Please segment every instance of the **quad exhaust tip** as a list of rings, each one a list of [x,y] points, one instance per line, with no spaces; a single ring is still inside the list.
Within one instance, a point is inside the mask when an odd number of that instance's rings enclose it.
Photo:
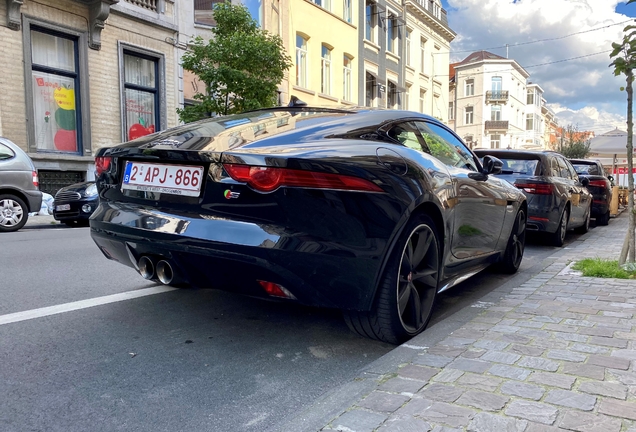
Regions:
[[[151,258],[147,256],[142,256],[139,260],[138,264],[139,272],[143,278],[149,280],[153,279],[155,272],[155,267],[153,262]]]
[[[171,264],[165,260],[160,260],[157,264],[156,269],[157,277],[162,284],[168,285],[172,283],[174,279],[174,271]]]

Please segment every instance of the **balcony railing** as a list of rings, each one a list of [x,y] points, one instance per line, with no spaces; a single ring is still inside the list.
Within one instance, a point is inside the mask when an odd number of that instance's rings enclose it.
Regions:
[[[158,0],[124,0],[128,3],[130,3],[139,7],[155,12],[157,11],[157,6]]]
[[[509,92],[507,91],[500,90],[498,91],[487,91],[486,94],[486,102],[507,102],[509,97]]]
[[[497,130],[508,130],[509,122],[510,121],[506,121],[498,120],[496,121],[485,121],[485,129],[490,131]]]

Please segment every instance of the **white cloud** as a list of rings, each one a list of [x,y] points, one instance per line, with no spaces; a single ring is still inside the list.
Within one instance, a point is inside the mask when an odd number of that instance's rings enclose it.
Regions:
[[[505,57],[508,43],[508,57],[514,59],[530,73],[529,81],[539,84],[545,91],[545,99],[554,106],[565,107],[559,117],[562,123],[567,119],[576,119],[586,129],[601,133],[613,128],[617,123],[625,130],[626,95],[620,88],[625,81],[623,76],[614,76],[609,55],[611,43],[620,41],[629,17],[615,12],[618,0],[449,0],[448,15],[449,25],[458,35],[451,45],[451,62],[460,61],[474,51],[486,50]]]

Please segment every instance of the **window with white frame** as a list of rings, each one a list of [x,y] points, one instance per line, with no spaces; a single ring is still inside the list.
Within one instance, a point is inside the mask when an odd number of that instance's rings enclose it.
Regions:
[[[367,107],[371,107],[375,106],[375,101],[377,93],[377,82],[376,77],[372,74],[366,71],[365,76],[365,104]]]
[[[426,90],[421,88],[420,87],[419,98],[419,112],[423,113],[425,112]]]
[[[296,36],[296,85],[303,87],[307,87],[307,39],[298,33]]]
[[[534,105],[534,96],[535,98],[534,90],[533,88],[527,90],[527,105]]]
[[[123,53],[124,85],[126,132],[127,139],[131,140],[161,130],[160,119],[159,64],[159,59],[130,50],[124,49]]]
[[[29,117],[33,122],[35,129],[35,146],[37,151],[48,151],[74,153],[81,153],[82,149],[81,134],[79,129],[81,125],[80,97],[80,80],[78,58],[78,41],[77,37],[30,26],[31,54],[31,85],[33,97],[33,112]]]
[[[409,110],[410,108],[410,92],[411,86],[409,85],[407,85],[405,89],[404,98],[404,105],[403,103],[404,109]]]
[[[502,109],[501,105],[492,105],[491,108],[491,120],[494,121],[500,121],[502,118]]]
[[[352,63],[352,59],[348,56],[344,54],[343,61],[343,99],[347,101],[351,101],[351,91]]]
[[[465,107],[465,123],[466,125],[473,124],[474,119],[473,116],[474,112],[473,107]]]
[[[411,52],[410,54],[411,46],[411,36],[412,30],[407,28],[406,30],[405,39],[405,63],[407,66],[411,66]]]
[[[465,79],[464,95],[467,96],[473,96],[474,94],[474,79],[470,78],[472,79]]]
[[[321,62],[321,93],[329,95],[331,92],[331,49],[325,45],[322,45]]]
[[[425,63],[426,54],[425,50],[426,48],[426,44],[427,40],[425,38],[421,38],[420,41],[420,71],[423,75],[425,72],[425,67],[426,61]]]
[[[376,38],[375,36],[377,24],[377,7],[375,2],[368,0],[366,0],[365,7],[365,39],[371,42],[376,42]]]
[[[450,120],[454,120],[454,102],[449,102],[448,115],[448,119]]]
[[[387,20],[387,51],[397,55],[398,45],[398,25],[397,18],[394,14],[390,13]]]
[[[490,136],[491,146],[491,148],[496,149],[500,148],[501,144],[501,135],[497,134],[494,134]]]
[[[431,10],[436,18],[441,19],[441,7],[437,1],[435,0],[430,0],[431,6],[429,10]]]
[[[346,22],[351,23],[352,23],[352,0],[343,0],[343,18]]]
[[[330,11],[331,5],[331,0],[312,0],[312,2],[326,10]]]
[[[534,115],[532,114],[526,114],[526,130],[529,131],[535,130],[534,129]]]

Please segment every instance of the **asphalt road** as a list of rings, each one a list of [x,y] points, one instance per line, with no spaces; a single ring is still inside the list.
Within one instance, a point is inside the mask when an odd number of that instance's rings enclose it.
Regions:
[[[337,311],[310,308],[265,301],[212,290],[166,290],[141,278],[135,271],[105,259],[90,239],[88,228],[27,229],[0,236],[0,430],[5,431],[261,431],[274,429],[325,393],[355,377],[360,369],[389,352],[394,346],[357,337],[349,331]],[[509,277],[486,271],[439,296],[432,323],[439,323],[504,283]],[[530,241],[519,273],[532,277],[538,264],[556,249]],[[133,299],[131,294],[145,294]],[[577,238],[571,233],[568,242]]]

